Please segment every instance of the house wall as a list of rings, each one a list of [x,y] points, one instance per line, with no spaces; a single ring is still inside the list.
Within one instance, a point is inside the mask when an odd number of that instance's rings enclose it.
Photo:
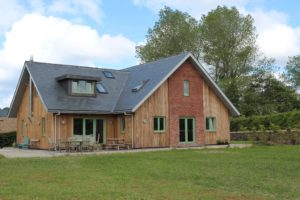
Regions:
[[[203,84],[204,98],[204,117],[205,115],[204,121],[206,117],[215,117],[216,119],[216,131],[210,132],[212,131],[206,131],[205,129],[205,143],[208,144],[216,144],[218,140],[225,141],[225,140],[230,141],[230,112],[226,107],[222,101],[216,95],[212,89],[205,83]]]
[[[203,86],[204,82],[202,78],[197,70],[190,62],[186,61],[170,76],[168,80],[169,84],[168,92],[169,96],[169,115],[170,137],[170,146],[174,147],[179,146],[183,146],[199,144],[204,144],[204,125],[203,96]],[[195,120],[195,144],[179,144],[179,117],[193,117]],[[183,87],[185,79],[189,81],[189,96],[184,96],[184,91]]]
[[[164,147],[169,146],[169,128],[168,124],[169,118],[168,114],[169,110],[168,105],[168,82],[166,81],[141,105],[135,113],[134,120],[135,118],[134,125],[134,148],[159,147]],[[157,133],[153,131],[153,118],[156,116],[166,117],[166,123],[165,132]]]
[[[48,138],[51,138],[53,134],[53,113],[47,113],[44,107],[40,98],[37,93],[33,83],[32,84],[32,92],[33,96],[32,100],[32,108],[33,116],[31,119],[29,116],[30,109],[29,102],[29,82],[25,90],[18,112],[17,117],[17,143],[21,144],[23,142],[22,125],[24,120],[24,135],[31,139],[37,139],[40,141],[37,145],[38,148],[48,148]],[[46,120],[46,131],[44,136],[42,136],[42,120],[43,116]]]
[[[0,134],[3,133],[7,133],[16,131],[17,127],[17,119],[15,118],[0,117]]]

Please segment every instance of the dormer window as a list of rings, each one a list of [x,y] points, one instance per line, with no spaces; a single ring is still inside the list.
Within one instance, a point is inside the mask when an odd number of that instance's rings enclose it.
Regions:
[[[68,95],[79,96],[96,96],[96,83],[102,80],[101,79],[100,77],[86,76],[78,75],[64,74],[64,75],[57,77],[56,78],[57,81],[60,82],[61,86],[65,89],[68,94]]]
[[[72,80],[72,94],[79,94],[94,95],[95,93],[95,82],[83,80]]]

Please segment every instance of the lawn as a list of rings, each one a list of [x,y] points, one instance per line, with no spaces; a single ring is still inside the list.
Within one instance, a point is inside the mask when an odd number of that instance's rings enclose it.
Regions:
[[[92,156],[72,156],[53,158],[11,159],[0,158],[0,199],[132,199],[241,199],[300,199],[300,146],[258,146],[253,148],[239,149],[184,150],[174,150],[170,151]]]

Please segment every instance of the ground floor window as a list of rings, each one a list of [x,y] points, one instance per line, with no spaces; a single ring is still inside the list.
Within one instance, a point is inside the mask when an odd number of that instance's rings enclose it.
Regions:
[[[182,143],[190,143],[195,141],[195,119],[193,118],[180,118],[179,121],[179,141]]]
[[[154,117],[153,126],[154,133],[155,132],[165,132],[165,117]]]
[[[216,118],[214,117],[207,117],[206,120],[206,130],[209,131],[215,131],[216,129]]]
[[[46,121],[45,117],[42,117],[41,124],[42,124],[41,128],[42,126],[41,131],[42,129],[42,136],[45,136],[46,132]]]
[[[125,121],[125,117],[120,117],[120,129],[123,134],[125,131],[126,126]]]

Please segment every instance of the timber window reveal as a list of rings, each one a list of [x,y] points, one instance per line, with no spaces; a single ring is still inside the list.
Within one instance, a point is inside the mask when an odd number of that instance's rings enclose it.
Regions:
[[[120,120],[120,127],[121,133],[124,133],[126,128],[125,117],[121,117]]]
[[[184,92],[184,96],[189,96],[189,81],[188,80],[184,80],[184,86],[183,84]]]
[[[41,121],[42,127],[41,126],[42,136],[45,136],[46,132],[46,121],[45,117],[42,117]]]
[[[216,131],[216,118],[214,117],[207,117],[206,120],[206,130],[209,131]]]
[[[79,94],[88,95],[94,95],[95,93],[95,83],[91,81],[79,80],[73,80],[72,83],[72,94],[79,95],[77,94],[81,95]]]
[[[165,132],[165,117],[154,117],[153,126],[154,133],[155,132]]]

